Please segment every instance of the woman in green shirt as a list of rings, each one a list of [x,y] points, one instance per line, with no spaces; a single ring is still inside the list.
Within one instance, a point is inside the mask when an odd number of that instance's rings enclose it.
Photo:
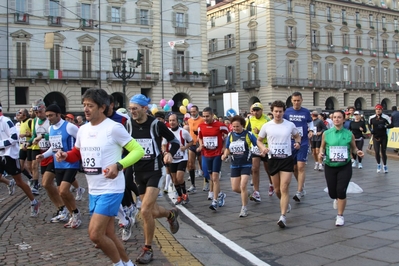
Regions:
[[[334,200],[333,207],[338,210],[338,214],[336,218],[336,226],[340,226],[344,225],[344,219],[343,214],[346,204],[346,191],[352,176],[351,157],[351,151],[360,157],[364,157],[364,153],[356,147],[355,139],[351,131],[343,127],[345,119],[345,115],[343,111],[338,110],[333,112],[333,119],[334,127],[333,127],[323,133],[319,156],[321,160],[325,155],[325,169],[324,171],[328,189],[329,196]]]

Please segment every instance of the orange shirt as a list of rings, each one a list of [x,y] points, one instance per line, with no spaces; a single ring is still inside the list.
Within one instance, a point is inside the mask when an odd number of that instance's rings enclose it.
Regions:
[[[190,134],[193,139],[193,145],[196,145],[198,136],[198,126],[204,122],[204,120],[203,118],[199,116],[197,119],[193,119],[193,118],[188,119],[189,129]],[[197,132],[197,134],[194,134],[194,132]]]

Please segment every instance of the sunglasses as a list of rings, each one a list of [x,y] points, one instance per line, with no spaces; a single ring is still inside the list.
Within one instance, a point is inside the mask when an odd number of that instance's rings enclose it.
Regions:
[[[33,106],[32,109],[34,111],[40,111],[45,108],[42,106]]]
[[[260,111],[262,109],[256,108],[254,108],[253,111]]]

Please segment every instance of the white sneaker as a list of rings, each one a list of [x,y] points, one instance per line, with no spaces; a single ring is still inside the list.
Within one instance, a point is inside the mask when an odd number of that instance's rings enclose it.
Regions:
[[[15,179],[11,179],[9,184],[8,187],[8,191],[9,195],[13,195],[15,193],[15,189],[16,183],[14,180]]]
[[[239,217],[247,217],[248,216],[248,212],[246,207],[242,207],[240,212]]]
[[[76,193],[75,200],[78,201],[82,200],[83,193],[85,192],[85,188],[79,187],[80,188],[76,189]]]
[[[202,190],[205,191],[209,191],[209,182],[204,182],[204,185]]]
[[[139,197],[137,197],[136,202],[136,206],[139,210],[141,207],[142,203]]]
[[[336,221],[335,225],[338,226],[343,226],[344,224],[344,218],[343,216],[337,215],[336,220]]]
[[[291,205],[289,204],[288,203],[287,213],[290,213],[291,209]]]
[[[213,200],[213,196],[214,196],[213,192],[208,192],[208,198],[206,199],[211,200]]]
[[[357,161],[356,160],[352,160],[352,167],[355,167],[353,168],[357,167]]]
[[[187,192],[194,193],[196,192],[196,187],[192,185],[191,185],[189,189],[188,188]]]
[[[377,173],[380,173],[381,171],[381,164],[378,164],[377,167]]]
[[[279,221],[276,223],[278,224],[280,228],[285,228],[286,226],[286,219],[284,215],[281,215]]]
[[[318,166],[319,168],[318,164],[319,166],[318,162],[315,162],[314,170],[318,170]]]
[[[363,167],[362,168],[362,163],[358,163],[358,169],[362,169]]]
[[[319,163],[318,169],[319,171],[323,171],[324,169],[324,167],[322,163]]]
[[[337,199],[334,199],[333,204],[333,209],[337,209],[338,207],[338,203]]]

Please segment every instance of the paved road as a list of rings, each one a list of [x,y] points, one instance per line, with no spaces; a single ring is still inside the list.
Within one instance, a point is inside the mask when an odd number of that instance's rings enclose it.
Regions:
[[[371,155],[366,155],[363,170],[355,169],[352,180],[365,191],[360,194],[349,194],[347,207],[345,213],[345,226],[339,228],[334,225],[336,213],[332,208],[332,201],[324,191],[325,183],[323,172],[313,171],[313,162],[311,158],[307,167],[306,196],[300,204],[291,200],[292,210],[287,216],[288,228],[280,229],[276,223],[279,216],[279,204],[276,196],[270,197],[266,194],[268,184],[263,171],[261,185],[262,202],[258,204],[249,202],[249,216],[245,218],[238,217],[241,205],[239,195],[231,192],[229,175],[229,164],[223,163],[222,189],[227,193],[226,205],[215,212],[208,209],[210,202],[206,199],[207,193],[200,191],[190,197],[191,203],[181,208],[181,228],[177,234],[171,235],[164,219],[159,220],[154,241],[155,258],[151,265],[321,265],[399,265],[399,214],[398,201],[399,181],[398,177],[399,166],[396,161],[388,160],[390,174],[376,174],[376,162]],[[27,200],[18,188],[15,196],[7,197],[5,185],[0,185],[0,265],[110,265],[109,260],[98,250],[94,248],[87,235],[88,214],[86,196],[79,204],[84,215],[83,225],[75,230],[63,228],[61,224],[47,223],[54,211],[44,193],[39,197],[43,203],[40,215],[37,219],[29,218],[29,208]],[[140,219],[132,237],[125,245],[129,256],[134,259],[143,243],[142,225]],[[160,204],[170,208],[171,200],[166,196],[159,199]],[[292,195],[296,189],[296,182],[293,178],[290,189]],[[82,185],[86,186],[85,178],[79,178]]]

